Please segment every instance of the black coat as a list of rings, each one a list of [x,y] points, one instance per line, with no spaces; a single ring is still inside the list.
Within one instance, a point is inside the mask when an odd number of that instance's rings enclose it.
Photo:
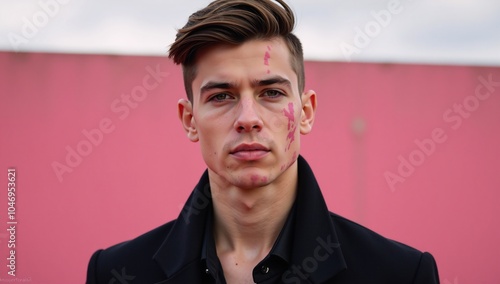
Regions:
[[[323,283],[342,284],[346,283],[381,284],[428,284],[439,283],[437,267],[433,257],[401,243],[388,239],[360,225],[328,211],[319,187],[311,170],[303,158],[299,156],[298,161],[299,174],[297,198],[294,208],[296,214],[294,219],[293,242],[289,267],[280,280],[284,283]],[[213,279],[205,273],[206,265],[201,259],[201,253],[208,212],[211,208],[210,190],[207,171],[205,172],[187,202],[178,218],[130,241],[121,243],[104,250],[98,250],[92,256],[89,263],[87,277],[87,284],[121,284],[130,283],[183,284],[212,283]]]

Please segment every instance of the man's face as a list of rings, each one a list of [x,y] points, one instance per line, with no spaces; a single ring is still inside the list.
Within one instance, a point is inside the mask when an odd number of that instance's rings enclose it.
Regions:
[[[197,74],[192,84],[193,92],[193,104],[183,99],[179,103],[179,114],[190,139],[195,142],[199,140],[203,157],[208,167],[211,180],[230,186],[236,186],[240,188],[253,188],[263,186],[278,181],[292,166],[296,167],[296,161],[300,148],[300,133],[306,134],[310,131],[314,117],[315,103],[315,93],[310,91],[301,95],[298,89],[297,76],[290,65],[290,53],[283,39],[276,38],[269,40],[257,40],[249,41],[239,46],[217,46],[202,53],[196,61]]]

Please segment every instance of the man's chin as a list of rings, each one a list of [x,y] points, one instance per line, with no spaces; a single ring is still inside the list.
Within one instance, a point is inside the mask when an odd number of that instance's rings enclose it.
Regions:
[[[249,190],[262,187],[267,185],[270,183],[268,175],[260,174],[256,173],[252,173],[250,174],[246,174],[237,179],[233,186],[235,186],[242,189]]]

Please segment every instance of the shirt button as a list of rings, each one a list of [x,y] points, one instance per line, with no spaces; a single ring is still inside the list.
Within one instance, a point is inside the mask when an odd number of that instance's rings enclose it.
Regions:
[[[269,273],[270,269],[268,266],[262,266],[261,268],[261,272],[262,274],[266,274]]]
[[[209,274],[209,269],[207,267],[205,270],[206,275],[207,274]]]

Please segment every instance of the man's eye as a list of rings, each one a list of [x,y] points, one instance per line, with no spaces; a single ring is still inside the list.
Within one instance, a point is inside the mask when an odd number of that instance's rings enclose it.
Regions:
[[[272,98],[276,98],[284,95],[283,93],[277,90],[266,90],[264,93],[265,96]]]
[[[224,101],[228,99],[229,99],[230,96],[228,94],[224,93],[220,93],[215,95],[210,98],[211,101],[220,102]]]

